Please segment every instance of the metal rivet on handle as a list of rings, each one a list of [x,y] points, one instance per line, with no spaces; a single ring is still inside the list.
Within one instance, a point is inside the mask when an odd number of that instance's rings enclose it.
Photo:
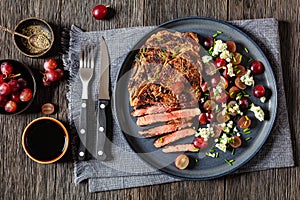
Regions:
[[[99,127],[99,131],[102,132],[104,131],[104,127]]]
[[[86,107],[86,103],[82,103],[81,105],[83,109],[84,108]]]
[[[105,108],[105,105],[104,104],[100,104],[100,108],[103,109]]]
[[[80,152],[79,154],[80,156],[84,156],[84,152]]]
[[[86,133],[85,132],[85,129],[81,129],[80,132],[82,134]]]
[[[103,151],[98,151],[98,155],[100,156],[103,155]]]

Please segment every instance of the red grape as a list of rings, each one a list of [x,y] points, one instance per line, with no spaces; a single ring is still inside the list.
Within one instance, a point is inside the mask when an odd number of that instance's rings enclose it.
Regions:
[[[251,119],[247,116],[243,116],[237,121],[239,122],[237,122],[239,127],[243,129],[249,128],[251,124]]]
[[[45,74],[46,76],[46,80],[52,82],[54,82],[58,80],[59,79],[59,75],[57,71],[53,70],[48,70],[48,72],[47,70]]]
[[[253,74],[255,74],[255,75],[263,73],[264,69],[264,67],[261,62],[257,61],[254,61],[251,63],[251,67],[250,67]]]
[[[203,105],[204,110],[211,111],[215,109],[216,108],[216,104],[214,100],[206,100],[204,104]]]
[[[18,103],[20,102],[20,94],[17,92],[11,94],[11,98],[10,99],[15,102]]]
[[[229,90],[229,94],[230,98],[234,99],[236,96],[240,91],[241,90],[237,87],[236,86],[232,86]]]
[[[225,59],[217,58],[216,59],[214,62],[216,68],[220,68],[226,66],[227,63],[226,63]]]
[[[106,6],[101,4],[102,5],[98,5],[93,8],[92,13],[93,17],[97,20],[100,20],[105,18],[107,14],[107,8]]]
[[[25,88],[21,91],[20,95],[20,99],[22,102],[26,102],[30,100],[31,100],[31,99],[33,95],[32,90],[29,88]]]
[[[216,87],[220,81],[220,76],[215,76],[210,80],[211,82],[212,87]]]
[[[4,75],[2,74],[0,74],[0,83],[3,83],[4,81]]]
[[[236,52],[234,54],[233,52],[233,57],[231,61],[233,65],[237,65],[241,63],[242,59],[242,55],[240,53]]]
[[[216,101],[220,103],[226,102],[228,100],[229,96],[226,92],[222,91],[220,94],[216,95]]]
[[[207,121],[207,117],[206,113],[201,113],[199,117],[199,123],[202,124],[206,124],[208,120]]]
[[[234,41],[230,40],[226,42],[227,46],[227,50],[230,52],[236,52],[236,45]]]
[[[5,105],[4,107],[5,111],[11,113],[17,110],[17,103],[11,100],[9,100]]]
[[[260,85],[256,86],[253,90],[253,93],[255,97],[259,98],[264,96],[265,94],[265,90],[264,86]]]
[[[11,90],[10,86],[9,85],[9,84],[4,82],[4,84],[3,82],[0,86],[0,95],[6,96],[6,95],[10,94]]]
[[[238,76],[235,80],[235,84],[239,89],[243,90],[247,88],[247,86],[240,80],[240,76]]]
[[[204,138],[200,137],[196,137],[193,142],[193,143],[195,147],[200,149],[204,149],[208,147],[208,141],[205,141]]]
[[[234,72],[236,76],[242,76],[246,74],[247,72],[246,68],[242,65],[236,65],[238,66],[234,66]]]
[[[233,148],[239,148],[242,144],[242,139],[241,141],[240,137],[236,136],[232,136],[232,138],[230,140],[229,145]]]
[[[4,107],[7,101],[7,98],[4,96],[0,95],[0,107]]]
[[[243,110],[247,109],[249,106],[249,102],[248,98],[244,97],[242,97],[239,101],[240,108]]]
[[[28,83],[27,82],[24,78],[20,78],[17,80],[20,86],[20,89],[22,89],[26,87],[27,87]]]
[[[207,49],[211,48],[214,44],[214,39],[210,36],[209,36],[205,38],[204,41],[204,45]]]
[[[46,71],[51,70],[53,70],[57,68],[57,63],[55,59],[51,58],[47,59],[44,63],[44,68]]]
[[[7,62],[3,62],[1,65],[1,71],[4,75],[8,75],[12,73],[13,69],[13,67],[11,63]]]
[[[64,73],[64,71],[62,69],[58,68],[54,70],[58,73],[59,77],[58,79],[61,79],[63,77]]]
[[[8,83],[11,89],[11,92],[15,92],[19,91],[20,87],[20,86],[17,80],[10,80]]]

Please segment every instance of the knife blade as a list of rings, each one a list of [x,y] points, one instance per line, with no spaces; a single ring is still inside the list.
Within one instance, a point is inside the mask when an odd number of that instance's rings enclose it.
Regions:
[[[106,159],[106,155],[104,147],[105,145],[107,130],[106,113],[107,115],[110,100],[109,89],[109,68],[110,64],[108,48],[106,43],[103,37],[101,37],[100,48],[100,77],[98,89],[98,102],[97,123],[96,148],[96,158],[99,160],[104,160]]]

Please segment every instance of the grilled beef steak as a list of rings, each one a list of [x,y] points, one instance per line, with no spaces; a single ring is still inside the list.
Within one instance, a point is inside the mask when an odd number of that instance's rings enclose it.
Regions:
[[[175,32],[175,33],[164,30],[157,33],[151,36],[140,51],[137,59],[134,64],[128,86],[130,97],[130,102],[131,106],[136,107],[147,104],[156,104],[158,99],[148,98],[145,102],[145,96],[151,96],[150,94],[146,95],[145,93],[149,92],[148,88],[152,85],[160,85],[160,92],[155,94],[157,98],[168,96],[173,104],[194,100],[200,100],[201,92],[200,88],[202,81],[202,68],[199,41],[196,34],[192,33],[183,33]],[[164,105],[164,100],[159,102]]]

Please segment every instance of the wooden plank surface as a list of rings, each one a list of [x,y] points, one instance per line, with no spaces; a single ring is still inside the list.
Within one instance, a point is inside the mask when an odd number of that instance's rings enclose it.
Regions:
[[[0,116],[0,160],[0,199],[296,199],[300,197],[299,188],[300,167],[281,169],[274,169],[231,176],[209,181],[188,181],[137,188],[89,194],[87,182],[76,186],[73,182],[73,164],[69,153],[61,162],[50,165],[39,165],[27,158],[21,147],[21,136],[23,128],[33,119],[42,115],[39,110],[40,106],[47,101],[58,105],[58,111],[53,116],[67,124],[67,102],[64,96],[67,90],[65,79],[60,84],[50,88],[44,89],[40,82],[36,98],[30,112],[17,116]],[[97,21],[92,18],[91,9],[100,2],[95,0],[87,1],[67,0],[16,0],[16,1],[0,1],[0,24],[13,28],[21,19],[34,16],[44,18],[55,27],[56,34],[59,38],[61,29],[68,28],[74,24],[88,31],[102,30],[125,27],[149,25],[156,25],[175,18],[190,16],[202,16],[226,20],[275,17],[280,21],[280,32],[283,74],[287,97],[289,118],[292,132],[294,152],[297,164],[299,164],[299,154],[300,138],[298,133],[300,128],[299,109],[298,103],[300,99],[299,89],[300,85],[299,79],[300,75],[299,62],[300,31],[299,14],[300,5],[298,0],[221,0],[205,0],[201,1],[195,0],[180,1],[172,0],[121,0],[101,1],[101,3],[108,4],[115,10],[116,14],[111,20]],[[45,58],[33,59],[25,57],[18,52],[13,44],[11,35],[1,32],[0,37],[0,59],[17,59],[34,69],[36,76],[40,76],[38,71],[42,69],[42,64]],[[56,51],[48,56],[59,58],[61,51],[57,45]]]

